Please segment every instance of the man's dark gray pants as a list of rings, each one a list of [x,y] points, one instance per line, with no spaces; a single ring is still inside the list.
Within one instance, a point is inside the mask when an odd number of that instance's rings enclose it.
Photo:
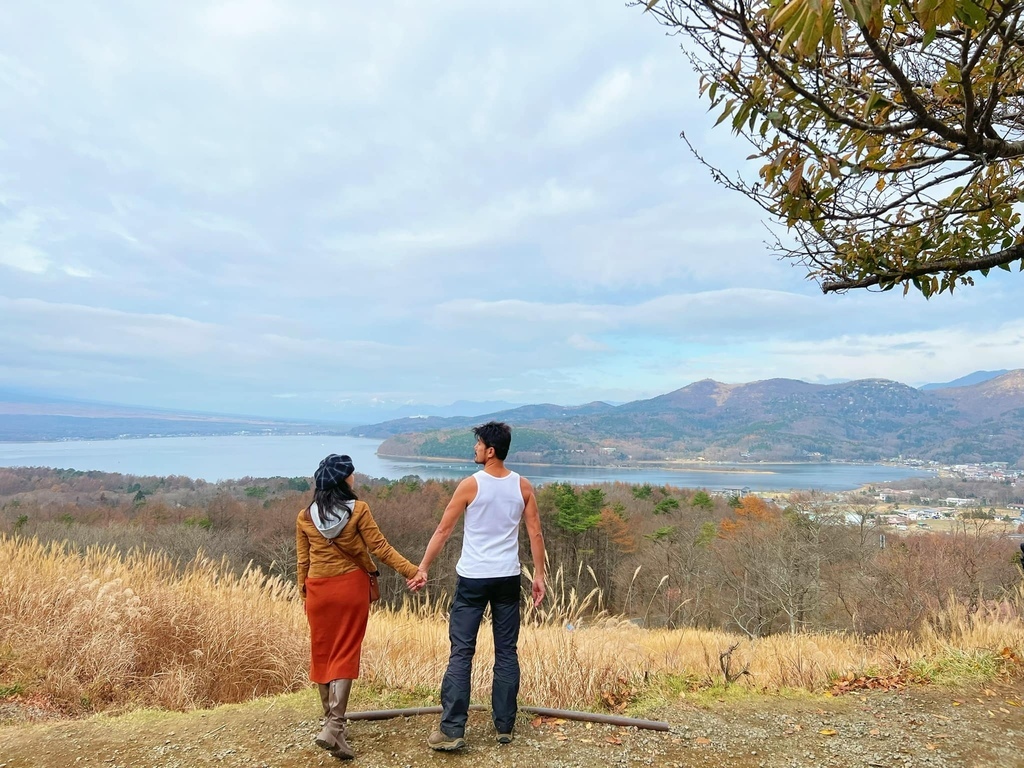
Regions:
[[[492,690],[492,717],[498,733],[511,733],[515,722],[520,681],[520,671],[517,648],[520,624],[520,575],[510,577],[475,579],[458,577],[450,614],[449,633],[451,648],[450,660],[441,687],[442,716],[439,730],[449,737],[464,737],[469,708],[472,662],[475,652],[478,632],[487,604],[491,606],[495,656]]]

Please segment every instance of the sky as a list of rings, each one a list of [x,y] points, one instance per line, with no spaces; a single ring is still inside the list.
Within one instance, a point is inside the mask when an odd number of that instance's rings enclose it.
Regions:
[[[802,268],[773,256],[759,211],[745,198],[715,185],[678,136],[683,129],[700,151],[725,170],[741,170],[750,149],[710,116],[677,39],[621,0],[576,3],[524,0],[340,3],[329,0],[246,0],[157,2],[4,3],[0,14],[0,387],[70,398],[212,412],[343,420],[400,407],[470,401],[573,404],[648,398],[708,378],[733,384],[783,376],[821,383],[883,377],[915,386],[954,379],[972,371],[1024,367],[1024,323],[1017,299],[1022,277],[999,272],[970,288],[927,300],[898,292],[824,296]]]

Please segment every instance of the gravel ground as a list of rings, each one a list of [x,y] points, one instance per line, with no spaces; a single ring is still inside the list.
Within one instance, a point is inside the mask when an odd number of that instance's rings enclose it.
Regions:
[[[350,742],[359,754],[350,764],[367,768],[435,766],[499,766],[506,768],[629,766],[772,768],[835,766],[863,766],[870,768],[981,766],[1024,766],[1024,710],[1020,680],[967,692],[918,687],[896,692],[871,691],[840,696],[793,699],[765,696],[695,705],[685,700],[647,715],[671,725],[667,732],[520,716],[513,745],[498,746],[487,713],[471,713],[466,749],[458,753],[434,753],[424,742],[437,721],[431,716],[351,723]],[[83,720],[36,720],[37,714],[0,708],[0,768],[185,768],[203,766],[279,768],[340,765],[311,742],[318,728],[316,694],[309,693],[190,713],[137,712],[118,717],[96,717]],[[353,708],[373,708],[372,702],[359,700]]]

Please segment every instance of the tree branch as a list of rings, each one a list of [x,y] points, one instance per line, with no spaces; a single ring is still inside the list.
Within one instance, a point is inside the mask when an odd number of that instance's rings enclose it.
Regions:
[[[946,272],[957,276],[970,272],[990,269],[1003,266],[1024,258],[1024,245],[1015,245],[996,253],[970,260],[958,259],[951,259],[935,262],[928,262],[912,268],[880,274],[874,274],[860,279],[842,279],[821,283],[822,293],[844,292],[851,289],[864,288],[879,285],[890,286],[920,277],[933,275],[937,273]]]

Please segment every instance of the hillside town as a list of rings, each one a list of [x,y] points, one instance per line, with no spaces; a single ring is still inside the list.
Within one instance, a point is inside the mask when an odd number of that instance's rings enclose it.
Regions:
[[[1008,462],[995,462],[947,465],[897,457],[891,463],[919,467],[930,472],[917,478],[874,484],[852,491],[804,494],[800,493],[755,492],[748,488],[726,490],[724,496],[756,495],[767,501],[783,506],[797,502],[818,516],[829,516],[851,525],[870,525],[901,532],[947,532],[969,527],[989,530],[994,535],[1002,535],[1024,542],[1024,470],[1010,469]],[[954,487],[964,489],[953,495],[945,490]]]

